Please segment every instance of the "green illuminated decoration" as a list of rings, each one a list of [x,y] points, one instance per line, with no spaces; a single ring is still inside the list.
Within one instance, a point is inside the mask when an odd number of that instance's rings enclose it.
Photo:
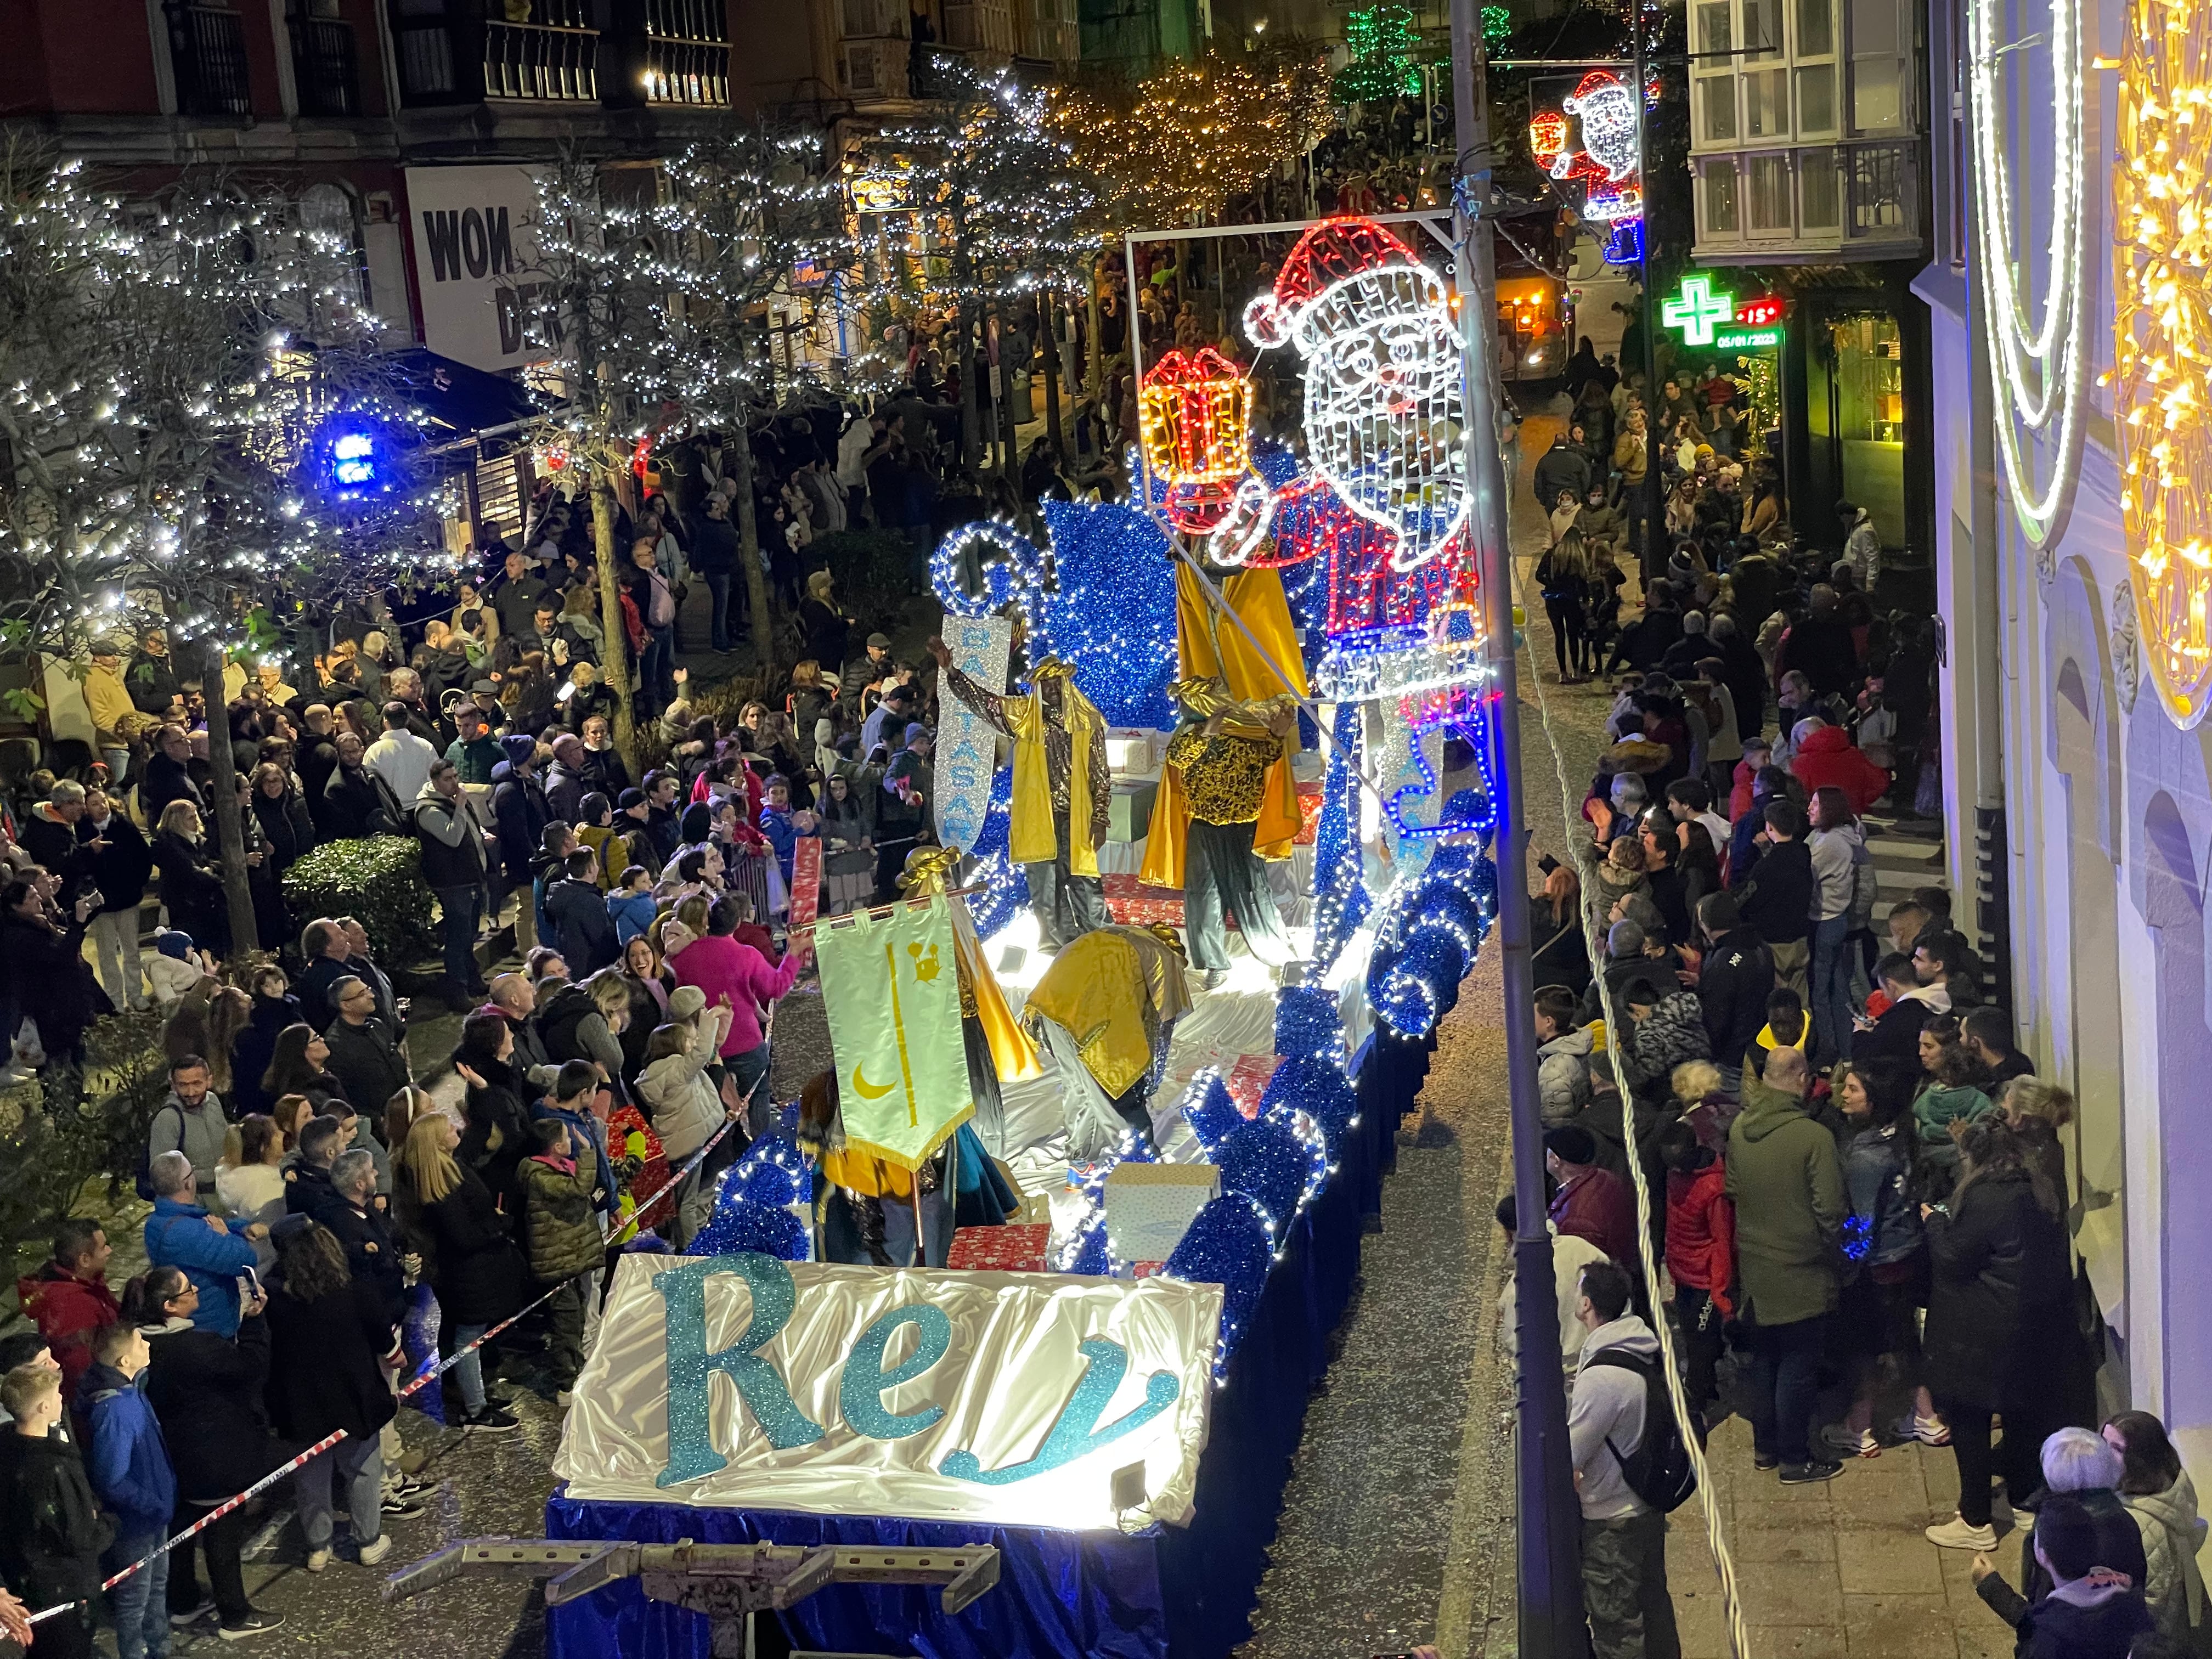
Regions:
[[[1346,104],[1382,101],[1399,96],[1419,96],[1423,78],[1415,59],[1420,40],[1413,10],[1402,4],[1381,4],[1350,12],[1345,20],[1346,38],[1352,60],[1333,78],[1332,93],[1338,102]]]
[[[1513,31],[1511,15],[1506,8],[1498,5],[1485,5],[1480,11],[1481,31],[1486,48],[1493,49],[1504,46],[1510,39]]]
[[[1723,351],[1759,349],[1777,347],[1782,343],[1783,331],[1780,328],[1765,327],[1735,330],[1717,333],[1712,343],[1715,348]]]
[[[1679,331],[1684,344],[1702,349],[1712,345],[1717,328],[1735,319],[1735,305],[1732,295],[1713,293],[1709,277],[1702,274],[1686,276],[1677,296],[1662,302],[1661,313],[1663,325]]]

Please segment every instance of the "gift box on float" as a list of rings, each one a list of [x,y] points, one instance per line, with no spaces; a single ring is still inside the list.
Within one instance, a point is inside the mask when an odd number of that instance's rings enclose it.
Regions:
[[[1048,1224],[1015,1224],[957,1229],[949,1249],[946,1267],[954,1269],[1024,1272],[1046,1272],[1051,1229]]]
[[[1114,782],[1109,804],[1109,840],[1127,842],[1140,842],[1148,836],[1158,787],[1157,780],[1138,781],[1123,779]]]
[[[1175,1164],[1124,1162],[1115,1166],[1103,1188],[1109,1247],[1114,1255],[1125,1261],[1166,1261],[1203,1206],[1220,1194],[1219,1170],[1211,1164]]]

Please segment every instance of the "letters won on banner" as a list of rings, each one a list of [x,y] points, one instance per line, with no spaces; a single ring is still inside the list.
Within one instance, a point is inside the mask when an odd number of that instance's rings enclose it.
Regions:
[[[955,1520],[1083,1530],[1189,1522],[1207,1425],[1222,1290],[1158,1278],[1135,1282],[1058,1275],[872,1269],[781,1261],[750,1254],[679,1261],[631,1256],[620,1262],[597,1343],[577,1385],[554,1468],[575,1498]],[[1114,1504],[1116,1471],[1143,1465],[1142,1499],[1124,1511]]]

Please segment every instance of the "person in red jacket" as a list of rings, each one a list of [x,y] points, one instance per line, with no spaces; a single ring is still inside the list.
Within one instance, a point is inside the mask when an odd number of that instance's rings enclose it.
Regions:
[[[119,1304],[106,1281],[105,1270],[112,1253],[100,1223],[71,1217],[56,1228],[51,1259],[33,1273],[18,1279],[19,1301],[23,1314],[33,1322],[63,1372],[64,1402],[73,1401],[78,1382],[92,1362],[90,1340],[95,1330],[120,1318]]]
[[[1755,781],[1759,772],[1771,763],[1772,748],[1771,741],[1764,738],[1747,738],[1743,742],[1743,755],[1735,766],[1732,775],[1728,817],[1731,825],[1752,810]]]
[[[1795,728],[1795,744],[1789,769],[1810,796],[1826,786],[1842,789],[1855,815],[1863,814],[1890,788],[1890,774],[1875,765],[1852,743],[1848,732],[1809,715]]]
[[[1732,1201],[1725,1194],[1725,1169],[1722,1158],[1699,1139],[1691,1124],[1678,1118],[1662,1129],[1657,1141],[1661,1158],[1667,1169],[1666,1264],[1674,1287],[1674,1309],[1684,1341],[1685,1394],[1691,1410],[1701,1418],[1717,1393],[1716,1370],[1723,1346],[1723,1326],[1735,1310],[1730,1289],[1734,1277],[1735,1222]]]

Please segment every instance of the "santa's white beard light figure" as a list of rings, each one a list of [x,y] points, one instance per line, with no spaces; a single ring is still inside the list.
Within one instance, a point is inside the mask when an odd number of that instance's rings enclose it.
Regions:
[[[1364,220],[1331,221],[1308,232],[1283,268],[1273,293],[1255,299],[1245,313],[1246,332],[1262,348],[1290,343],[1305,358],[1304,428],[1310,465],[1352,512],[1395,535],[1390,568],[1409,571],[1435,556],[1461,528],[1468,511],[1461,435],[1464,415],[1460,343],[1443,284],[1395,236]]]

